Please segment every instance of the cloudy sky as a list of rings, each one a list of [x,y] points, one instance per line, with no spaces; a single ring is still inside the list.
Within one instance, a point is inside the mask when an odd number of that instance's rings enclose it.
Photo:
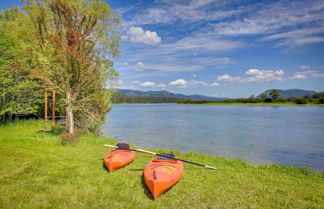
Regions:
[[[262,1],[231,0],[105,0],[123,20],[123,29],[121,45],[121,57],[116,61],[115,68],[121,73],[119,88],[147,90],[165,90],[178,93],[191,94],[202,94],[211,96],[230,97],[245,97],[258,94],[268,89],[275,88],[283,89],[298,88],[319,91],[324,91],[324,0]],[[0,1],[0,9],[19,5],[17,0]]]

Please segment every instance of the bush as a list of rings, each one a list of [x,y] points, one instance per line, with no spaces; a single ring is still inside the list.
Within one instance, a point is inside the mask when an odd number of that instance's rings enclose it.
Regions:
[[[308,100],[305,98],[301,97],[299,98],[295,98],[294,102],[297,104],[307,104]]]
[[[272,99],[271,98],[267,98],[263,101],[267,103],[273,102],[272,101]]]
[[[75,129],[75,133],[73,134],[66,133],[66,132],[61,134],[60,136],[61,138],[61,144],[64,145],[75,145],[77,143],[80,136],[80,135],[77,129]]]
[[[322,104],[324,104],[324,97],[320,97],[319,99],[319,103]]]
[[[278,101],[283,103],[288,102],[288,100],[284,98],[280,98]]]

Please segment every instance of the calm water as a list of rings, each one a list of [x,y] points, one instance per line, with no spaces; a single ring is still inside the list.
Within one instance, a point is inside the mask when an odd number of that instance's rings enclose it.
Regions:
[[[270,106],[240,106],[196,105],[156,104],[137,104],[133,105],[114,105],[111,111],[108,115],[102,131],[103,135],[116,138],[121,142],[128,142],[143,148],[157,148],[184,151],[193,151],[202,153],[215,154],[228,158],[238,157],[254,164],[277,163],[293,166],[307,167],[319,171],[324,171],[324,107]]]

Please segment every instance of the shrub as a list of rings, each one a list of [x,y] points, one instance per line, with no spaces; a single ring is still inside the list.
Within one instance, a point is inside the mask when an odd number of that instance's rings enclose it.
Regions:
[[[271,98],[267,98],[263,101],[267,103],[273,102],[272,101],[272,99]]]
[[[279,101],[280,102],[284,103],[287,102],[288,102],[288,100],[284,98],[280,98]]]
[[[319,103],[322,104],[324,104],[324,97],[320,97],[319,99]]]
[[[307,99],[302,97],[298,98],[295,98],[294,102],[297,104],[307,104]]]
[[[73,134],[67,133],[65,132],[60,135],[61,139],[61,144],[64,145],[75,145],[77,143],[80,136],[79,132],[75,129],[75,132]]]

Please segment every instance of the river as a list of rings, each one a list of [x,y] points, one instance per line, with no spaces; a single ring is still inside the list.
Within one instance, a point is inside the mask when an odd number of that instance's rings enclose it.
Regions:
[[[111,112],[107,116],[101,134],[110,137],[115,138],[119,141],[131,143],[139,147],[144,148],[177,150],[186,152],[191,151],[209,154],[215,154],[227,158],[239,158],[256,165],[262,164],[277,163],[292,166],[306,167],[318,171],[324,171],[324,107],[314,106],[249,106],[215,105],[188,105],[166,104],[132,104],[130,105],[113,105]]]

